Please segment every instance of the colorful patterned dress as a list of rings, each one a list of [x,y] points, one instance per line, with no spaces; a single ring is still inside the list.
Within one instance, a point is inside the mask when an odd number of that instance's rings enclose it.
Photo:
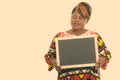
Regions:
[[[84,67],[76,68],[62,69],[62,70],[58,72],[58,80],[100,80],[100,74],[99,69],[95,69],[95,66],[91,66],[93,67]],[[99,56],[99,57],[103,57],[105,58],[105,62],[102,66],[101,68],[104,69],[106,69],[107,64],[109,61],[111,57],[111,55],[106,46],[104,42],[98,33],[91,31],[87,31],[87,32],[81,35],[81,36],[84,35],[96,35],[97,39],[98,48]],[[45,54],[45,59],[47,63],[49,68],[47,69],[50,71],[55,67],[51,64],[51,60],[52,62],[53,58],[56,58],[56,49],[55,42],[55,38],[64,37],[70,37],[75,36],[77,35],[70,34],[66,32],[59,32],[58,35],[57,33],[53,39],[48,52],[49,53]]]

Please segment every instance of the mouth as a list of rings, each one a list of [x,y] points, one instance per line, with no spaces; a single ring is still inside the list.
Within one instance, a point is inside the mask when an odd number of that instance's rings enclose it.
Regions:
[[[81,24],[77,23],[73,23],[74,26],[79,26]]]

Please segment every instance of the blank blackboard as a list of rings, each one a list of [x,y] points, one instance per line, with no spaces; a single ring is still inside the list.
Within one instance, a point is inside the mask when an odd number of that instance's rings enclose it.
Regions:
[[[95,66],[95,64],[98,58],[98,54],[97,41],[95,36],[84,36],[80,37],[72,37],[60,38],[56,38],[56,49],[57,61],[57,65],[62,67],[63,69],[66,68],[82,67],[93,66]]]

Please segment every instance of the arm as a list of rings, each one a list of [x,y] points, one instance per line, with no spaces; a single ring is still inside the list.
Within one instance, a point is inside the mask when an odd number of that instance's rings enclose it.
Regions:
[[[109,50],[107,48],[103,40],[99,34],[97,34],[98,48],[99,55],[99,59],[97,63],[99,66],[100,67],[103,69],[106,69],[107,65],[111,58],[111,54]]]
[[[56,38],[60,37],[59,33],[56,35],[55,35],[51,43],[48,51],[47,54],[45,54],[44,58],[45,56],[45,60],[48,65],[48,70],[50,71],[55,68],[56,56],[56,52],[55,39]]]

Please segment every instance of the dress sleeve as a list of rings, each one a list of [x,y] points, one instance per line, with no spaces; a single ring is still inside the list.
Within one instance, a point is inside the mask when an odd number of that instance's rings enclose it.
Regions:
[[[46,53],[44,57],[46,62],[48,65],[48,71],[52,71],[50,70],[54,69],[54,64],[53,66],[51,62],[55,57],[56,59],[56,49],[55,42],[55,38],[58,38],[60,36],[59,33],[55,35],[51,43],[47,53]]]
[[[106,46],[103,40],[99,34],[97,32],[97,39],[98,47],[99,57],[104,57],[105,59],[105,61],[104,64],[100,67],[105,70],[107,66],[107,65],[111,58],[111,54],[107,47]]]

